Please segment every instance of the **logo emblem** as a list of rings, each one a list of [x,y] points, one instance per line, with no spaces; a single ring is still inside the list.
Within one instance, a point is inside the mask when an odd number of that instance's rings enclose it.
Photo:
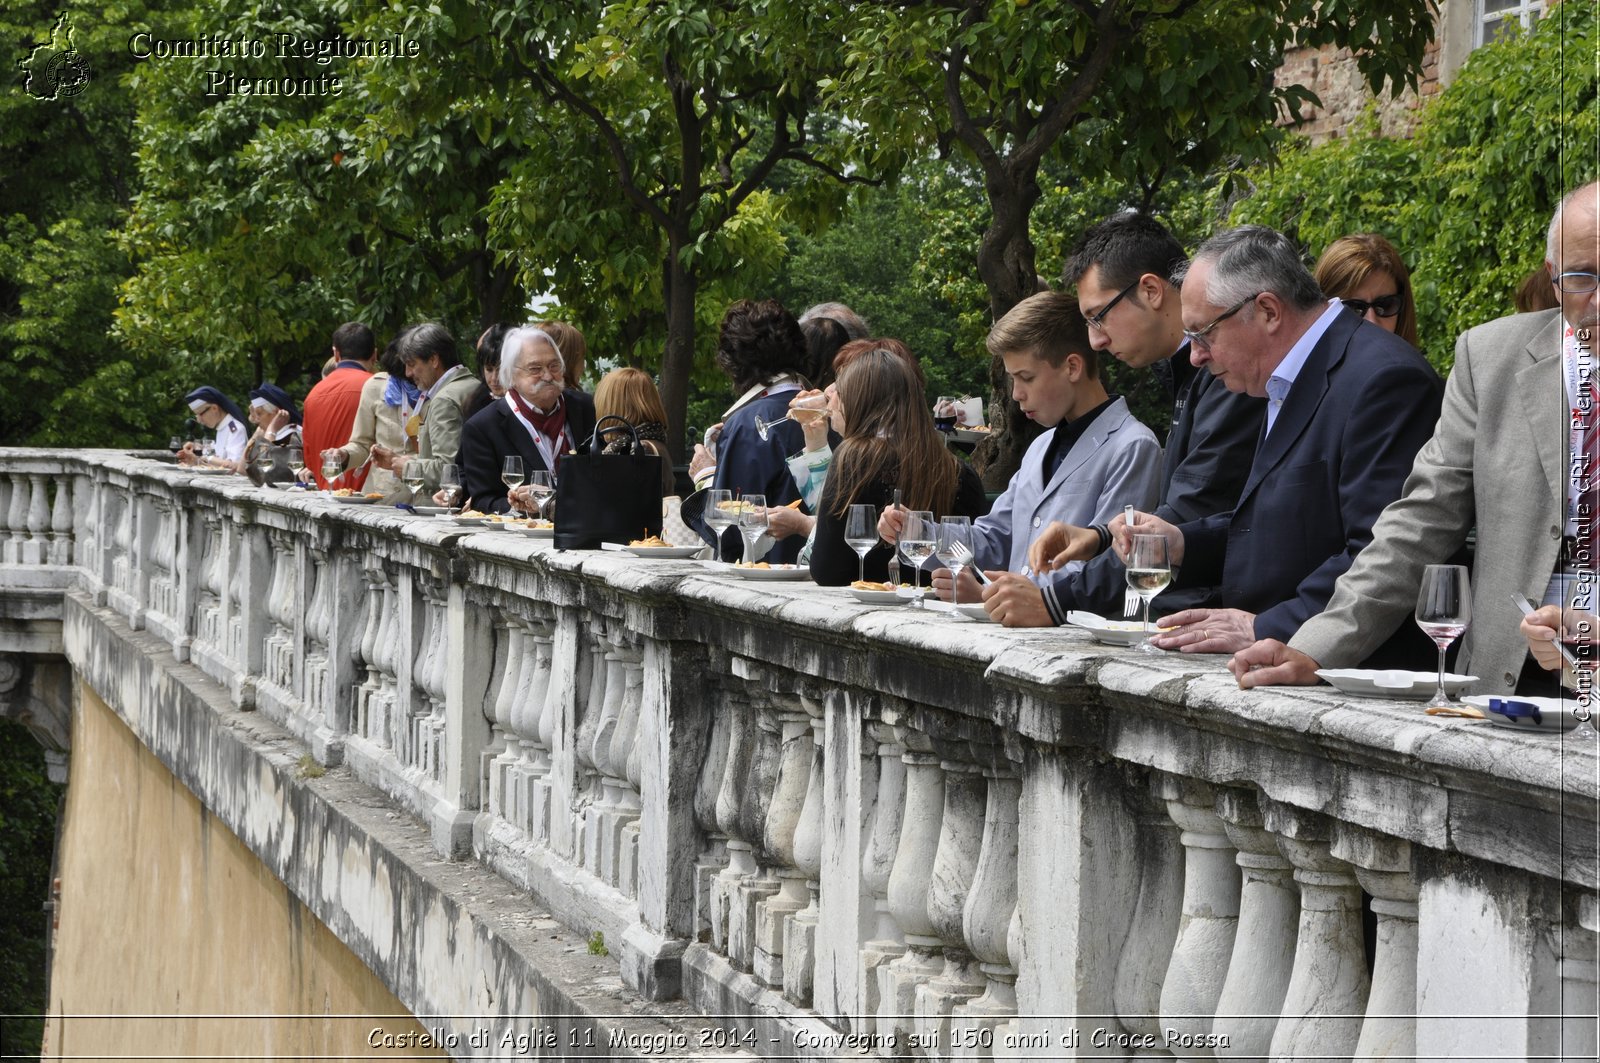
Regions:
[[[63,13],[52,28],[48,42],[35,47],[19,64],[25,75],[24,90],[35,99],[49,101],[74,97],[82,92],[92,77],[92,69],[86,58],[73,47],[73,30],[69,14]]]

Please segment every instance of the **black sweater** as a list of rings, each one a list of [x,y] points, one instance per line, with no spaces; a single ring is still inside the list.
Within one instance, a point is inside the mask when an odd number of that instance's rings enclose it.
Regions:
[[[856,553],[845,541],[846,519],[835,512],[840,508],[835,488],[836,480],[830,474],[820,503],[810,560],[810,570],[815,583],[826,586],[847,586],[857,579],[858,561]],[[948,514],[935,513],[935,517],[958,515],[976,518],[988,512],[988,501],[980,478],[967,464],[961,463],[954,502]],[[894,548],[880,542],[865,557],[865,578],[874,581],[887,581],[889,561],[895,556]],[[892,484],[879,481],[861,496],[851,500],[855,504],[872,504],[881,512],[892,500]],[[904,577],[897,569],[896,578],[911,582],[911,569],[900,565],[906,569]]]

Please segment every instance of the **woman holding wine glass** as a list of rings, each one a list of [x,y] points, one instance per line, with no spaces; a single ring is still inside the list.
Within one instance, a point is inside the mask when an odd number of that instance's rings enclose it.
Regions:
[[[893,503],[896,488],[907,509],[928,512],[933,520],[949,515],[976,517],[986,512],[986,498],[978,476],[950,452],[935,429],[916,366],[905,358],[880,346],[867,349],[844,365],[830,394],[835,422],[844,436],[835,450],[819,506],[810,562],[813,579],[821,585],[845,585],[858,578],[876,581],[890,579],[894,548],[879,543],[860,557],[846,539],[851,506],[870,506],[877,510]],[[929,535],[930,542],[937,539],[936,524]],[[899,570],[893,571],[893,582],[900,582]]]

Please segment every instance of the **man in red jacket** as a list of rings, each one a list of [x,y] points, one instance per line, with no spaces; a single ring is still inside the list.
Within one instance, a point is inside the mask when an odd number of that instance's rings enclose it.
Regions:
[[[308,393],[302,408],[302,446],[313,476],[320,488],[329,486],[322,474],[318,457],[325,450],[342,447],[349,442],[363,386],[374,370],[376,359],[374,334],[369,327],[358,322],[348,322],[338,328],[332,336],[332,353],[338,364]],[[366,469],[362,469],[360,475],[336,477],[342,486],[359,489],[364,481]]]

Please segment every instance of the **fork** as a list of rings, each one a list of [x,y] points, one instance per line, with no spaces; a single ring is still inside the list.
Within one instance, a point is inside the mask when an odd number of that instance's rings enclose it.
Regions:
[[[992,583],[990,579],[975,563],[974,553],[963,543],[955,542],[952,546],[951,552],[959,563],[964,567],[969,569],[980,584],[985,585]]]
[[[1132,617],[1139,614],[1142,602],[1141,598],[1131,586],[1125,590],[1124,603],[1124,617]],[[1124,513],[1125,523],[1130,527],[1135,526],[1134,507],[1130,505],[1125,507]]]

